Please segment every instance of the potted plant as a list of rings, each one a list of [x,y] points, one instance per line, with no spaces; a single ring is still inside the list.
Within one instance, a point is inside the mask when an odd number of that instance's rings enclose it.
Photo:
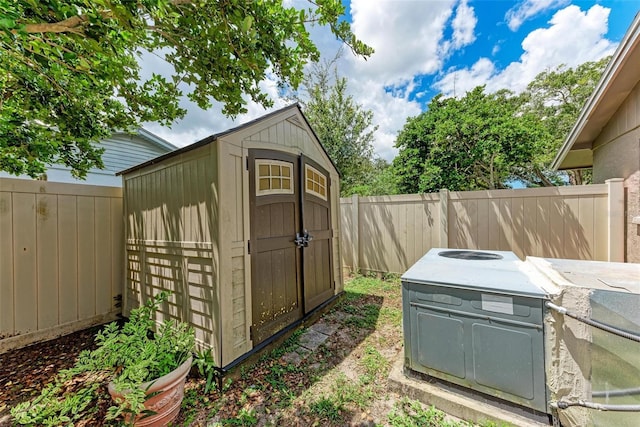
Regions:
[[[96,335],[96,350],[82,352],[73,368],[61,372],[56,380],[44,389],[41,395],[33,401],[17,405],[11,410],[16,422],[26,424],[46,424],[67,423],[73,421],[75,416],[91,403],[90,396],[98,387],[95,383],[103,383],[108,380],[108,389],[115,403],[107,412],[107,420],[123,417],[127,423],[143,426],[167,425],[178,415],[183,395],[185,379],[190,369],[195,340],[193,330],[185,323],[166,321],[158,327],[155,333],[151,332],[155,310],[170,296],[167,292],[162,292],[143,306],[131,311],[129,319],[120,327],[117,322],[111,323]],[[72,393],[65,392],[75,377],[85,385]]]

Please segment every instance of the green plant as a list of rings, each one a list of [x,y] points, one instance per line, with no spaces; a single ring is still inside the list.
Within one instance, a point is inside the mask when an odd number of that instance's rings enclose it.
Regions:
[[[115,321],[96,334],[97,349],[90,351],[82,351],[74,367],[60,372],[53,383],[44,389],[38,397],[31,401],[17,405],[10,411],[16,422],[22,424],[39,424],[50,425],[69,424],[81,418],[83,411],[90,406],[100,385],[111,380],[114,384],[117,391],[125,395],[107,410],[107,419],[114,419],[126,413],[135,415],[144,412],[145,390],[138,386],[143,383],[167,374],[189,359],[194,346],[195,338],[192,330],[187,324],[165,321],[154,335],[150,330],[154,323],[153,316],[160,304],[168,300],[169,293],[162,292],[142,306],[131,311],[129,320],[121,327]]]
[[[341,412],[344,408],[329,398],[323,396],[323,397],[309,405],[309,408],[311,412],[321,418],[327,419],[331,421],[338,422],[341,418]]]
[[[438,410],[432,406],[426,409],[418,402],[403,397],[395,406],[388,416],[390,426],[397,427],[428,426],[438,427],[443,425],[444,421],[444,413]]]
[[[195,359],[194,357],[193,365],[197,367],[199,373],[202,377],[206,379],[204,394],[208,394],[213,388],[214,384],[213,380],[217,373],[215,369],[216,365],[212,355],[211,351],[204,350],[196,352]]]
[[[226,419],[222,419],[219,424],[222,425],[247,426],[247,427],[256,425],[258,421],[255,410],[251,409],[242,408],[238,413],[235,418]]]

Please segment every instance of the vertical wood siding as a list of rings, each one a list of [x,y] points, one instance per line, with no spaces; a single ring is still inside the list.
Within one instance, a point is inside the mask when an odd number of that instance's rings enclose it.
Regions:
[[[123,232],[122,227],[122,190],[118,188],[0,178],[0,351],[57,336],[112,319],[120,311],[115,298],[122,293]]]
[[[341,223],[342,266],[350,269],[402,273],[433,247],[439,247],[513,251],[522,259],[527,256],[593,260],[607,260],[609,239],[608,226],[608,192],[606,184],[588,186],[464,192],[449,192],[446,204],[446,235],[440,228],[440,194],[385,196],[341,199]]]
[[[213,259],[217,251],[216,244],[212,241],[214,224],[212,183],[217,172],[211,157],[211,147],[204,147],[178,157],[173,161],[158,168],[149,168],[126,175],[124,181],[126,209],[126,264],[125,315],[145,301],[164,290],[173,293],[157,314],[157,322],[170,319],[188,322],[195,329],[196,339],[200,346],[213,349],[215,355],[219,346],[217,335],[219,310],[217,280]]]

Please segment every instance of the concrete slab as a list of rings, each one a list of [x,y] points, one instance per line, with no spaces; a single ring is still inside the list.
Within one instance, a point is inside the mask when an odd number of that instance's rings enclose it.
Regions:
[[[525,427],[535,427],[548,426],[549,424],[540,422],[506,410],[489,402],[477,400],[451,390],[446,390],[435,384],[406,376],[403,371],[404,355],[402,351],[394,364],[390,373],[388,384],[390,390],[428,405],[432,405],[448,414],[458,418],[476,423],[491,421],[501,425],[505,423],[509,425]]]
[[[299,341],[300,346],[312,351],[316,350],[323,342],[327,340],[329,336],[327,335],[312,329],[309,329],[300,336]]]

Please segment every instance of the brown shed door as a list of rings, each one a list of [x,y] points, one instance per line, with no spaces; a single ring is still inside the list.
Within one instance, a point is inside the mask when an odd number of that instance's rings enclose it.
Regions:
[[[317,164],[309,159],[302,157],[301,164],[303,185],[302,196],[302,229],[311,237],[308,246],[303,249],[304,306],[306,314],[328,299],[334,294],[334,284],[332,276],[331,243],[332,234],[331,223],[331,214],[330,210],[331,202],[329,191],[330,185],[329,174]]]
[[[326,171],[310,160],[280,152],[265,150],[249,150],[249,176],[251,236],[250,245],[252,280],[252,339],[255,346],[297,320],[331,297],[335,291],[331,272],[331,239],[329,177]]]
[[[298,158],[283,153],[261,150],[251,150],[249,155],[251,230],[250,252],[252,260],[252,312],[253,316],[252,337],[254,346],[302,317],[302,308],[299,251],[293,241],[299,228],[300,210],[298,176]]]

